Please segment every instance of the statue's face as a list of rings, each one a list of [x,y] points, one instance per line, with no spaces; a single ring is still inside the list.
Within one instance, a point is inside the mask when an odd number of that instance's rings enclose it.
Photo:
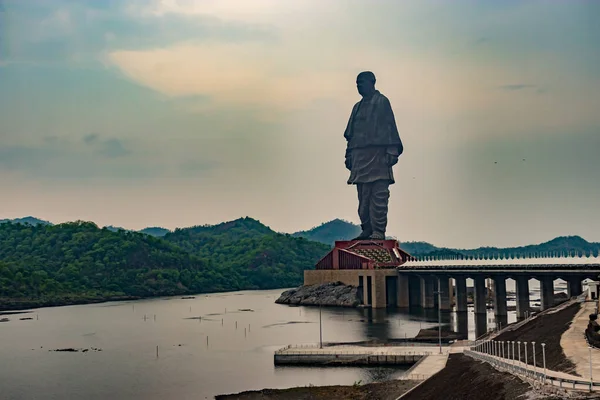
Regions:
[[[362,96],[368,95],[374,91],[374,83],[369,77],[363,76],[359,76],[356,81],[358,93]]]

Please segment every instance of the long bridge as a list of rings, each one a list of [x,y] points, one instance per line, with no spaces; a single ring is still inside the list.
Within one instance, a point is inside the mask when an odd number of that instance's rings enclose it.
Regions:
[[[401,308],[415,307],[434,308],[450,311],[453,302],[457,312],[467,312],[467,277],[474,281],[473,301],[475,314],[487,314],[486,297],[486,280],[494,281],[493,300],[495,315],[502,320],[507,314],[507,300],[506,279],[514,279],[516,288],[516,311],[518,320],[524,318],[530,306],[529,279],[537,279],[540,283],[541,311],[554,305],[554,281],[559,278],[567,282],[567,296],[572,297],[582,294],[582,282],[587,279],[597,280],[600,273],[600,254],[563,253],[541,254],[531,254],[527,257],[505,254],[490,254],[485,256],[415,257],[400,249],[396,240],[381,240],[377,241],[338,241],[333,249],[317,263],[316,269],[305,271],[305,285],[335,281],[357,286],[362,293],[364,304],[376,308],[393,306]]]

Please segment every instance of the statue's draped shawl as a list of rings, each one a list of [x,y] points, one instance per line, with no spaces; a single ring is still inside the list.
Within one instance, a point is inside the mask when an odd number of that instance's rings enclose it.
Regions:
[[[403,151],[403,146],[400,139],[391,105],[388,99],[377,90],[369,100],[363,99],[354,105],[344,136],[347,141],[347,150],[375,146],[397,147],[399,156]],[[366,120],[361,129],[354,129],[354,120],[360,106],[362,112],[366,112]]]

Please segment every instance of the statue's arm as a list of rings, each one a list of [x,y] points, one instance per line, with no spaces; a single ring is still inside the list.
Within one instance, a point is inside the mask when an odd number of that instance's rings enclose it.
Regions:
[[[383,119],[388,126],[390,131],[391,139],[396,139],[399,144],[394,146],[388,146],[386,151],[390,156],[392,165],[396,163],[398,158],[403,152],[403,145],[399,135],[397,127],[393,110],[390,101],[384,97],[382,107]]]
[[[357,107],[357,103],[353,108],[350,116],[344,133],[344,137],[345,137],[347,141],[347,145],[345,155],[345,164],[346,168],[350,170],[351,168],[352,163],[351,158],[351,150],[349,147],[351,136],[351,126],[353,118],[356,112]]]

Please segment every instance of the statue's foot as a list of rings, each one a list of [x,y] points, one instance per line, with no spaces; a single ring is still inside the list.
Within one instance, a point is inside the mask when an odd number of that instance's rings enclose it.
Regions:
[[[360,235],[353,239],[354,240],[362,240],[369,239],[369,238],[371,234],[372,233],[368,232],[362,231]]]
[[[385,235],[383,233],[379,232],[373,232],[370,236],[369,238],[371,239],[378,240],[383,240],[385,239]]]

